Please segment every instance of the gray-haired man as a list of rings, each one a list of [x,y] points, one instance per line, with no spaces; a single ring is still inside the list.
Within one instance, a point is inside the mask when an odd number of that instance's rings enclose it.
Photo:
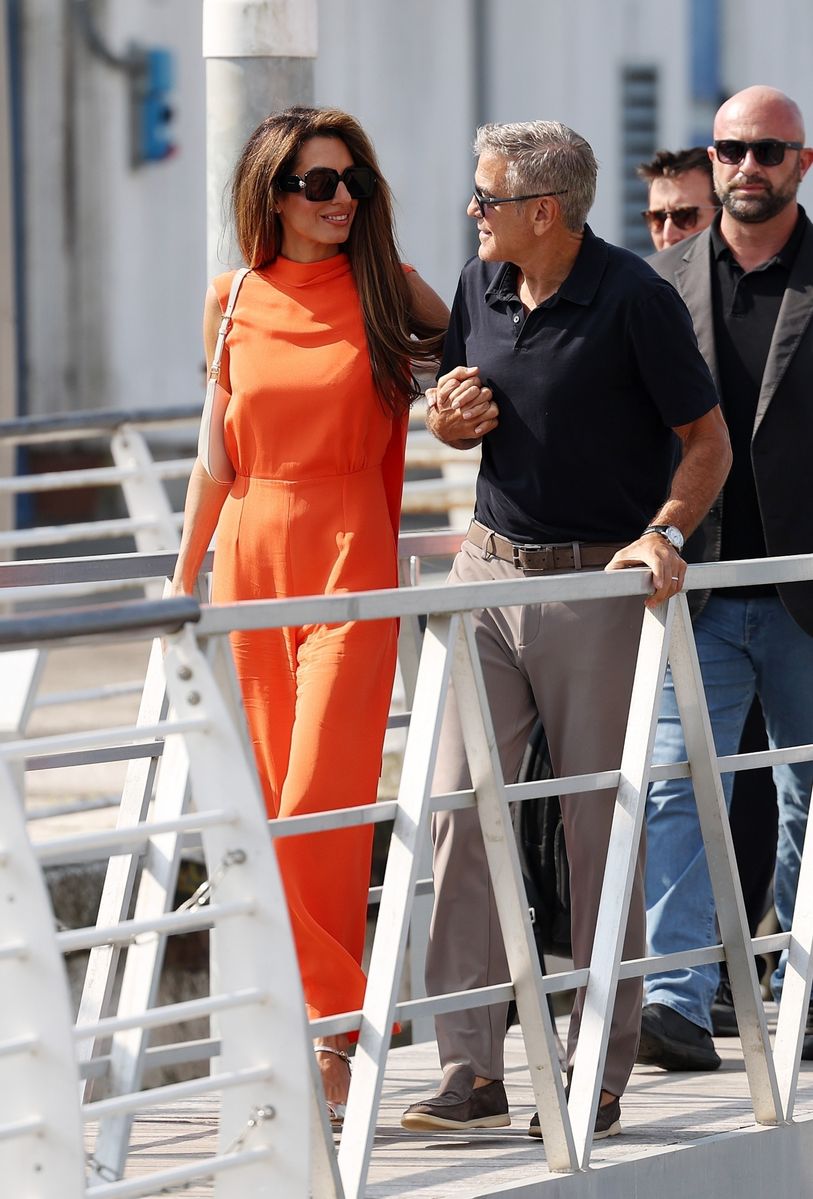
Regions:
[[[717,493],[729,466],[728,440],[711,377],[697,349],[688,314],[675,291],[636,256],[600,241],[584,223],[595,193],[596,163],[588,142],[558,122],[485,126],[477,134],[475,189],[467,214],[477,221],[480,249],[461,274],[429,425],[436,437],[460,449],[483,442],[474,521],[452,569],[452,580],[514,579],[546,572],[646,565],[652,570],[652,606],[678,591],[686,569],[678,551]],[[515,781],[531,725],[541,715],[556,770],[561,775],[618,768],[643,610],[641,599],[623,599],[481,611],[475,630],[506,778]],[[477,815],[471,810],[439,814],[434,829],[435,904],[426,971],[429,994],[504,982],[508,973]],[[506,1008],[498,1005],[436,1018],[443,1081],[437,1096],[410,1106],[401,1122],[411,1129],[494,1127],[510,1123],[502,1079]],[[611,792],[565,795],[562,803],[571,874],[573,947],[576,967],[588,966],[615,797]],[[640,980],[619,985],[595,1135],[610,1136],[619,1129],[619,1102],[635,1058],[640,1025]],[[434,788],[441,793],[470,786],[453,696],[446,711]],[[640,956],[644,948],[643,875],[638,862],[624,956]],[[569,1061],[575,1055],[583,993],[579,993],[570,1024]],[[670,487],[676,433],[684,456]]]

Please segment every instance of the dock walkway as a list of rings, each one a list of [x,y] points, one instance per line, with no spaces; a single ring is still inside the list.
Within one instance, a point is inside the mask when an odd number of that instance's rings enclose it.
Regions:
[[[800,1154],[810,1163],[805,1191],[796,1192],[781,1185],[787,1138],[780,1144],[781,1129],[755,1128],[738,1039],[716,1040],[724,1065],[715,1073],[666,1073],[654,1067],[636,1067],[622,1107],[623,1135],[597,1144],[590,1164],[595,1186],[585,1191],[585,1175],[552,1175],[545,1169],[543,1145],[527,1136],[533,1100],[521,1036],[515,1028],[509,1035],[506,1048],[506,1084],[512,1116],[511,1128],[460,1133],[408,1133],[400,1127],[400,1114],[409,1103],[434,1089],[438,1075],[436,1048],[433,1043],[394,1049],[389,1056],[366,1199],[490,1199],[494,1197],[556,1199],[596,1194],[597,1199],[664,1199],[677,1191],[674,1179],[678,1158],[700,1152],[714,1141],[717,1152],[708,1155],[708,1190],[683,1192],[699,1199],[747,1199],[760,1194],[773,1194],[779,1199],[807,1199],[813,1190],[813,1063],[802,1063],[795,1122]],[[174,1108],[139,1116],[135,1123],[128,1177],[181,1165],[216,1150],[217,1114],[210,1096]],[[212,1196],[211,1184],[202,1183],[183,1192],[192,1199]],[[731,1140],[731,1153],[719,1153],[721,1140]],[[768,1004],[773,1027],[776,1007]],[[754,1174],[763,1168],[764,1180]]]

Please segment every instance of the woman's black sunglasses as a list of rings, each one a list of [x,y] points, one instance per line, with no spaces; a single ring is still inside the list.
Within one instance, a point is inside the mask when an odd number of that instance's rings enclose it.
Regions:
[[[325,202],[333,199],[337,191],[340,182],[343,182],[352,199],[357,200],[371,198],[375,187],[376,175],[370,167],[352,166],[345,169],[341,174],[333,168],[321,167],[314,167],[302,176],[294,175],[286,176],[279,180],[277,185],[282,192],[302,193],[305,199],[315,202]]]
[[[780,165],[784,159],[786,149],[803,150],[803,143],[796,141],[784,141],[776,139],[763,139],[752,142],[732,139],[720,139],[713,143],[719,161],[727,165],[737,165],[744,160],[750,149],[758,165],[771,167]]]

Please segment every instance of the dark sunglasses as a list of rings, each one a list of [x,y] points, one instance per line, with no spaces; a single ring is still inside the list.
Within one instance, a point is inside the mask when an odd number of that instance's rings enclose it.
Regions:
[[[293,193],[302,193],[305,199],[314,202],[322,202],[332,200],[336,194],[340,181],[344,184],[352,199],[366,199],[372,196],[376,182],[376,175],[370,167],[352,166],[345,169],[341,174],[333,168],[321,167],[314,167],[302,176],[290,175],[278,180],[277,185],[281,191]]]
[[[804,147],[802,142],[773,139],[763,139],[755,141],[746,141],[730,139],[715,140],[713,144],[719,161],[727,165],[737,165],[744,160],[750,149],[758,165],[771,167],[780,165],[784,159],[786,149],[800,150]]]
[[[682,231],[693,229],[696,225],[699,212],[715,208],[711,206],[690,206],[682,207],[671,210],[664,209],[650,210],[644,210],[641,214],[651,231],[660,232],[664,228],[667,218],[670,218],[675,226]]]
[[[486,209],[490,207],[496,207],[503,204],[519,202],[535,198],[542,198],[566,194],[566,191],[560,191],[503,197],[493,197],[487,196],[480,192],[474,184],[473,197],[479,208],[482,217],[486,218]]]

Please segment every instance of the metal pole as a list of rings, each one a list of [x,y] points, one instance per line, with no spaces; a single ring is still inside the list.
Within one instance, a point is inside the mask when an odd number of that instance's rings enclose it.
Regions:
[[[4,114],[0,120],[0,419],[9,420],[17,415],[17,330],[13,190],[13,162],[12,155],[10,54],[9,41],[9,10],[6,0],[0,0],[0,114]],[[0,529],[11,530],[13,523],[14,498],[9,495],[0,497]],[[7,476],[13,473],[12,467],[14,450],[11,446],[3,446],[0,450],[0,475]],[[0,556],[8,557],[0,551]]]
[[[209,278],[240,262],[240,256],[232,238],[228,209],[228,185],[238,154],[253,129],[271,112],[295,104],[313,104],[313,66],[317,51],[317,0],[203,0],[203,54],[206,61],[207,181],[207,262]]]

